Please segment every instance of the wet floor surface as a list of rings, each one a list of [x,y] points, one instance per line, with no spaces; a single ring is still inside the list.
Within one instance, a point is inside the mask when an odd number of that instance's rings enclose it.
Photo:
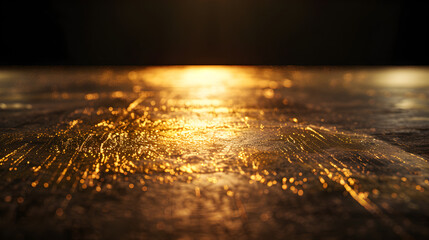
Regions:
[[[427,239],[429,231],[429,68],[394,67],[372,68],[193,66],[161,67],[2,68],[0,72],[0,239],[196,239]]]

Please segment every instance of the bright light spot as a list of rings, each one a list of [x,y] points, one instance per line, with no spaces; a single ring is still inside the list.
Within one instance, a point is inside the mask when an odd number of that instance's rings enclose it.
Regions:
[[[398,68],[386,70],[379,73],[375,74],[375,84],[381,87],[404,88],[428,87],[429,87],[429,71],[423,69],[419,69],[408,67],[406,68]]]
[[[180,83],[186,86],[214,86],[225,83],[232,78],[232,74],[229,70],[222,67],[193,67],[185,70],[181,76]]]

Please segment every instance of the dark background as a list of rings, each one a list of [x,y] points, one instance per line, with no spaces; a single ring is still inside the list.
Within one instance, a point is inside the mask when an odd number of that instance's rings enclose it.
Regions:
[[[32,65],[55,64],[88,65],[152,65],[175,64],[254,64],[341,65],[384,65],[388,64],[425,65],[429,64],[429,4],[425,1],[376,0],[368,1],[343,1],[303,0],[295,1],[283,0],[279,1],[263,0],[235,0],[109,1],[33,1],[1,0],[0,5],[0,65]]]

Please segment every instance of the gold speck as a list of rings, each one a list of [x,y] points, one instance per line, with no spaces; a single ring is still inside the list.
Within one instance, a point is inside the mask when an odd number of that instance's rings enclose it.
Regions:
[[[63,216],[64,212],[62,208],[58,208],[56,211],[56,215],[59,217]]]
[[[260,215],[260,219],[265,222],[266,221],[268,221],[271,217],[269,213],[264,213]]]
[[[263,92],[263,96],[266,98],[270,99],[274,97],[274,93],[273,89],[267,88],[269,89],[265,89]]]
[[[288,88],[292,87],[293,84],[291,80],[287,79],[286,78],[283,82],[283,86],[286,88]]]
[[[196,197],[199,197],[197,198],[201,197],[200,190],[200,188],[199,187],[195,187],[195,193]]]

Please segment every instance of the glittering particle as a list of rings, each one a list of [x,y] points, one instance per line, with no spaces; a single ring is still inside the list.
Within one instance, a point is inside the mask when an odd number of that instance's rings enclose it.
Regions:
[[[199,197],[197,198],[201,197],[200,187],[199,189],[199,187],[195,187],[195,193],[196,197]]]
[[[291,80],[289,79],[285,79],[283,82],[283,86],[286,88],[288,88],[292,87],[293,84]]]
[[[269,99],[274,97],[274,93],[273,89],[266,89],[263,91],[263,95],[264,97]]]
[[[55,213],[56,213],[56,214],[58,217],[62,217],[64,213],[64,210],[62,208],[58,208]]]
[[[260,219],[265,222],[266,221],[268,221],[271,217],[270,213],[264,213],[260,215]]]

